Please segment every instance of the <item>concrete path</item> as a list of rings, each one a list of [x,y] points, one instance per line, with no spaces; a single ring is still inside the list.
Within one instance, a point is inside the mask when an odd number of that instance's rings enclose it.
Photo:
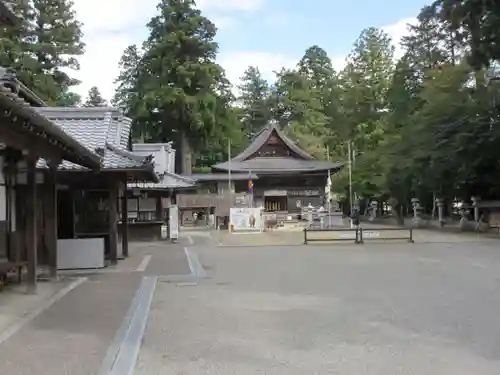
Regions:
[[[140,318],[132,319],[128,316],[132,309],[139,287],[145,278],[152,276],[186,275],[190,273],[189,263],[183,246],[164,243],[154,244],[134,244],[131,248],[131,257],[116,267],[103,271],[87,271],[85,276],[87,280],[17,330],[13,335],[0,345],[0,374],[5,375],[25,375],[40,374],[61,375],[65,374],[78,375],[108,375],[113,373],[102,370],[108,354],[112,352],[116,353],[129,343],[130,335],[120,336],[120,332],[129,330],[132,324],[141,324]],[[139,306],[145,311],[142,318],[144,325],[149,307],[146,301]]]
[[[45,374],[58,375],[171,375],[188,374],[247,375],[261,373],[272,375],[341,374],[497,375],[500,367],[500,253],[495,241],[406,243],[360,245],[258,246],[243,246],[223,246],[208,232],[184,233],[178,244],[158,243],[139,243],[131,247],[131,257],[107,272],[92,272],[85,275],[88,279],[20,328],[7,340],[0,344],[0,374],[5,375]]]

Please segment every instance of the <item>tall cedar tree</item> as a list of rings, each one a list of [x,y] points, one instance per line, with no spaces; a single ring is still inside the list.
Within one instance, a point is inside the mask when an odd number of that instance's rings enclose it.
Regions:
[[[86,101],[84,105],[86,107],[103,107],[107,106],[107,102],[102,96],[98,88],[98,87],[95,86],[90,88]]]
[[[240,92],[238,100],[244,114],[241,120],[246,137],[250,139],[264,126],[270,121],[272,116],[269,104],[270,88],[268,83],[262,76],[258,68],[253,66],[249,66],[241,78],[241,82],[238,88]]]
[[[181,172],[190,174],[192,166],[192,148],[205,144],[210,136],[214,134],[218,125],[217,116],[220,84],[224,79],[224,73],[221,67],[215,63],[218,46],[214,40],[216,29],[214,24],[200,14],[193,0],[162,0],[157,7],[158,13],[148,24],[150,34],[144,45],[144,55],[142,59],[141,90],[146,111],[152,113],[156,120],[154,128],[150,130],[156,139],[177,141],[180,147],[181,157],[177,159],[182,161]]]
[[[449,28],[455,32],[460,42],[463,42],[462,33],[466,32],[469,36],[471,52],[469,56],[469,61],[475,69],[479,69],[490,66],[492,62],[500,59],[500,8],[496,1],[474,0],[436,0],[433,5],[442,20],[448,24]]]
[[[149,123],[151,115],[142,105],[142,99],[140,90],[140,86],[142,51],[135,45],[130,45],[124,51],[119,63],[120,72],[115,82],[117,86],[114,96],[111,102],[112,105],[123,110],[126,116],[132,119],[132,137],[139,142],[149,141],[151,138],[148,133],[152,127]]]
[[[277,76],[277,79],[272,97],[274,101],[274,115],[276,119],[290,136],[297,141],[297,143],[313,156],[324,159],[325,157],[325,141],[328,137],[328,131],[327,127],[328,119],[323,110],[321,99],[321,90],[314,85],[312,81],[297,71],[283,69]]]
[[[321,105],[321,111],[326,117],[328,132],[328,137],[322,141],[329,146],[328,147],[330,154],[337,154],[335,149],[340,143],[340,135],[338,130],[342,125],[342,119],[339,115],[339,93],[336,89],[337,77],[331,61],[326,51],[317,45],[313,45],[307,49],[298,64],[298,72],[308,79],[319,98]]]
[[[69,89],[79,83],[65,72],[69,69],[76,71],[79,67],[75,56],[83,55],[83,49],[81,25],[75,18],[72,0],[11,0],[10,2],[14,11],[22,20],[18,26],[4,26],[0,28],[0,64],[12,68],[20,80],[36,93],[50,105],[71,105],[78,100],[78,96],[70,94]]]

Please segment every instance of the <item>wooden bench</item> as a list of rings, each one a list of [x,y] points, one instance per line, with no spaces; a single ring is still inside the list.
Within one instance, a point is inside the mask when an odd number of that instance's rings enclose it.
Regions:
[[[20,284],[22,280],[23,270],[25,269],[27,262],[14,262],[6,261],[4,262],[0,262],[0,291],[2,290],[7,282],[9,274],[13,273],[17,273],[17,280]]]

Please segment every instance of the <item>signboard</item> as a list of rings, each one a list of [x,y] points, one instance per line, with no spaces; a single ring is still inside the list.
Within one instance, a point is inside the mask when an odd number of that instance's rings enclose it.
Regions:
[[[318,196],[322,195],[320,194],[320,190],[288,190],[288,195],[294,197],[306,196],[307,197]]]
[[[230,229],[234,232],[259,232],[263,230],[263,225],[262,212],[260,208],[230,208]]]
[[[175,240],[179,239],[179,213],[178,206],[176,205],[171,205],[169,209],[169,235],[170,239]]]

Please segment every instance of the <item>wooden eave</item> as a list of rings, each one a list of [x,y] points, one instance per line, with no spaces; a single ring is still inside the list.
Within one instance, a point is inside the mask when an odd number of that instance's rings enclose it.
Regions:
[[[71,137],[45,117],[39,114],[25,102],[18,97],[7,88],[0,85],[0,142],[4,143],[12,147],[29,151],[36,156],[57,161],[64,159],[91,169],[98,169],[101,165],[101,158]]]

